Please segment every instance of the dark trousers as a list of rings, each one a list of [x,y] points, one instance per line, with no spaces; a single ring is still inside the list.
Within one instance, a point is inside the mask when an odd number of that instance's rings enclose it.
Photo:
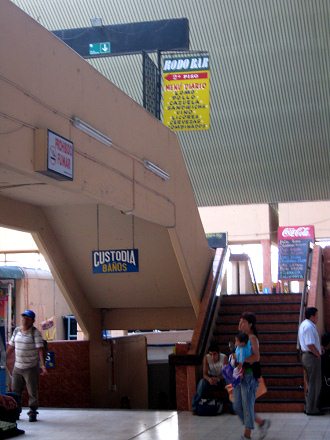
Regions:
[[[12,378],[12,390],[16,393],[21,397],[23,391],[25,386],[26,386],[28,393],[29,398],[28,405],[32,410],[36,410],[38,407],[38,396],[39,374],[39,366],[23,370],[22,370],[15,367],[13,371]]]
[[[223,380],[221,380],[215,385],[211,385],[206,379],[202,378],[199,382],[197,386],[196,394],[193,398],[192,405],[192,410],[196,410],[197,405],[201,398],[205,398],[210,397],[211,394],[215,391],[220,390],[218,391],[223,391],[225,385]]]
[[[310,352],[303,352],[302,355],[302,363],[307,375],[308,389],[305,398],[306,403],[305,406],[305,411],[308,413],[317,413],[319,410],[319,400],[322,382],[321,365],[321,358],[318,358]]]

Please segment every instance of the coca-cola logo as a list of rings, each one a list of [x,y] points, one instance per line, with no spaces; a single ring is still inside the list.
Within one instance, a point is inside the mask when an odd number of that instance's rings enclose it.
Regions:
[[[308,238],[311,236],[310,229],[309,227],[301,227],[295,228],[291,227],[287,227],[283,229],[282,233],[282,237],[286,238],[290,237],[291,238],[299,237],[299,238],[303,237]]]

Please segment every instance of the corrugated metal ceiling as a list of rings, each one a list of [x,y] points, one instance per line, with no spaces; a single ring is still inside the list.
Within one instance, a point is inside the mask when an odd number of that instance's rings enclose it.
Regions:
[[[49,30],[90,26],[90,17],[102,17],[104,24],[113,24],[186,17],[190,20],[190,50],[206,50],[210,52],[211,68],[211,129],[205,132],[182,132],[178,134],[199,206],[206,206],[330,199],[330,127],[330,0],[166,0],[12,0],[20,7]],[[142,104],[142,91],[139,76],[131,73],[141,71],[140,55],[117,58],[104,58],[90,61],[94,66],[135,100]]]

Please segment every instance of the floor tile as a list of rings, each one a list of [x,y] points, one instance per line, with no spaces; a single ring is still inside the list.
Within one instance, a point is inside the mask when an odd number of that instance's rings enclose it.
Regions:
[[[19,428],[26,430],[26,440],[40,440],[40,438],[50,438],[54,440],[173,440],[238,440],[243,430],[242,424],[237,416],[226,414],[213,417],[197,417],[188,412],[163,411],[107,410],[45,409],[41,408],[38,422],[33,424],[28,422],[26,410],[23,411],[21,419],[18,423]],[[330,414],[320,417],[309,417],[301,413],[268,413],[261,416],[272,421],[266,440],[326,440],[330,438]],[[257,428],[253,438],[257,438]]]

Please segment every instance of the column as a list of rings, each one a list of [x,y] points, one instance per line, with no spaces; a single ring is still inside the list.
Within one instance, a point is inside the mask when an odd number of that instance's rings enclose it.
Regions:
[[[262,246],[263,264],[263,289],[267,288],[268,289],[271,294],[272,290],[272,286],[271,265],[271,241],[269,240],[261,240],[260,242]]]

